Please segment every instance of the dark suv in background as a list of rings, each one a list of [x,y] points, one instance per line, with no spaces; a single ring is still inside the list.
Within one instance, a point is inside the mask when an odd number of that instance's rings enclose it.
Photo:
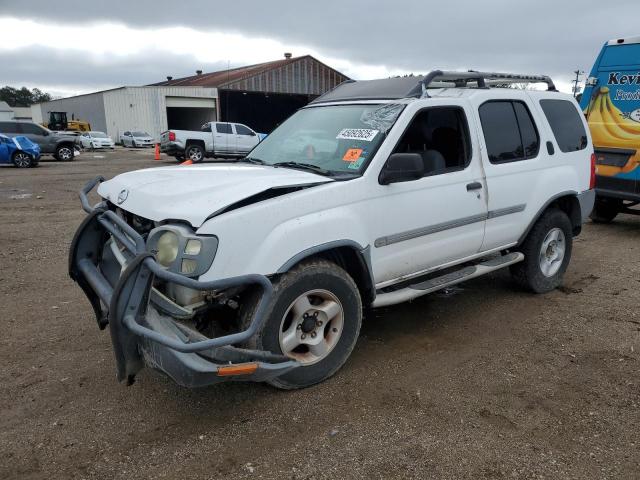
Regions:
[[[75,153],[75,137],[51,131],[44,127],[33,122],[13,121],[0,121],[0,132],[11,137],[19,135],[24,136],[28,138],[39,145],[42,154],[52,154],[57,160],[64,161],[73,161]]]

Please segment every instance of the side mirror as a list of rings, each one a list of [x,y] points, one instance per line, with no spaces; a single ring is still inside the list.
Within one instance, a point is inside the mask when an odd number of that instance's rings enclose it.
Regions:
[[[390,156],[379,174],[379,183],[382,185],[388,185],[388,184],[415,180],[424,176],[424,164],[421,155],[416,153],[395,153]]]

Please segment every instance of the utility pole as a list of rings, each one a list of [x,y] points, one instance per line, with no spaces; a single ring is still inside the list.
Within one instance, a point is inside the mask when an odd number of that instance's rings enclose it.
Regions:
[[[575,74],[575,78],[572,83],[574,84],[573,89],[572,87],[573,92],[573,96],[576,97],[579,91],[580,76],[582,76],[585,72],[578,69],[573,72]]]

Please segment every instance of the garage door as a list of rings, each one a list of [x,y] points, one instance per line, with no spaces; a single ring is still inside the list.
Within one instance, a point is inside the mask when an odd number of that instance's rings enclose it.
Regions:
[[[215,99],[211,98],[183,97],[171,97],[167,96],[166,99],[166,106],[169,107],[201,108],[215,108]]]

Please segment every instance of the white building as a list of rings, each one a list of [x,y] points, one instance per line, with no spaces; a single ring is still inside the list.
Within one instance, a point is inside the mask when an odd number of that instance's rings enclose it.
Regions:
[[[45,102],[34,107],[33,120],[38,123],[48,123],[49,112],[66,112],[69,120],[76,119],[90,122],[92,130],[103,131],[116,140],[125,131],[146,131],[158,139],[161,132],[171,128],[182,129],[198,129],[204,122],[217,120],[217,89],[200,87],[167,87],[146,86],[142,87],[125,87]]]
[[[13,120],[14,118],[14,113],[13,108],[9,106],[6,102],[2,101],[0,101],[0,120]]]

